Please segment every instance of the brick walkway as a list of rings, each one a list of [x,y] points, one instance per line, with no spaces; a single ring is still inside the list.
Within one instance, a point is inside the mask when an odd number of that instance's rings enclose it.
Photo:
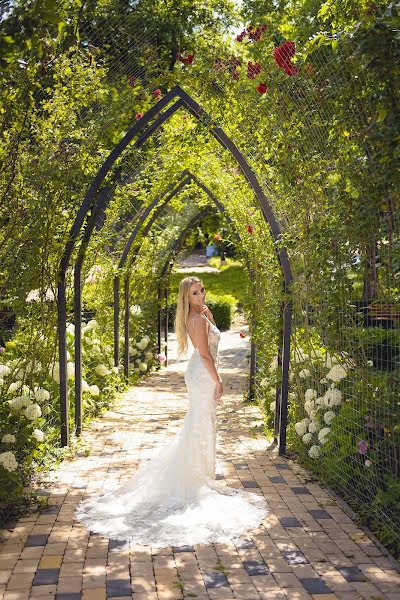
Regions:
[[[123,480],[135,471],[139,462],[147,458],[180,428],[187,404],[183,378],[186,363],[171,360],[168,368],[152,375],[138,387],[128,392],[113,409],[87,427],[84,435],[88,448],[50,474],[41,494],[48,496],[48,509],[19,520],[14,530],[2,532],[4,540],[0,554],[0,600],[23,600],[27,598],[67,600],[102,600],[106,598],[145,600],[168,600],[177,598],[218,599],[317,600],[400,599],[400,577],[395,561],[358,527],[329,493],[314,483],[301,468],[278,457],[268,445],[260,430],[260,416],[257,408],[243,405],[241,398],[247,383],[247,372],[243,362],[247,349],[247,340],[240,339],[237,329],[223,334],[220,347],[225,394],[219,408],[218,458],[227,484],[265,494],[271,510],[260,528],[250,531],[234,543],[160,549],[117,543],[89,533],[73,517],[75,507],[82,497],[105,489],[110,481]]]

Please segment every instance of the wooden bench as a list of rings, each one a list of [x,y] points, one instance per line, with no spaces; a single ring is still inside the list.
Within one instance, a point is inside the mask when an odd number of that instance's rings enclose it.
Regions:
[[[400,321],[400,308],[395,305],[391,304],[380,304],[382,303],[372,304],[372,303],[367,306],[371,320],[376,321],[384,321],[388,322],[393,321]]]

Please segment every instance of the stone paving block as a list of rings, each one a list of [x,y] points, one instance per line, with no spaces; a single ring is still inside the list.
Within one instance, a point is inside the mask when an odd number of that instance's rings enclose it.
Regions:
[[[324,580],[320,578],[301,578],[300,581],[304,588],[311,594],[332,594],[332,589],[328,587]]]
[[[72,592],[70,593],[67,592],[63,593],[57,593],[55,597],[55,600],[81,600],[81,596],[82,597],[80,592]]]
[[[246,480],[242,481],[244,488],[258,488],[260,487],[258,483],[256,481],[250,480]]]
[[[302,552],[293,550],[289,550],[287,551],[283,551],[282,554],[287,563],[290,565],[306,564],[309,563],[309,562]]]
[[[290,489],[297,495],[311,495],[311,493],[308,488],[304,486],[299,486],[301,487],[291,487]]]
[[[313,518],[317,520],[330,519],[332,520],[332,516],[326,511],[317,509],[318,510],[311,510],[310,508],[309,513],[311,514]]]
[[[216,571],[209,571],[203,573],[203,577],[206,589],[225,586],[229,587],[228,581],[226,577],[223,573]]]
[[[300,523],[296,517],[281,517],[279,520],[282,526],[286,528],[297,527],[302,527],[301,523]]]
[[[106,590],[107,598],[112,598],[124,596],[132,596],[132,591],[131,584],[129,580],[122,579],[118,580],[118,579],[113,580],[107,579],[106,586]]]
[[[235,539],[234,542],[237,549],[247,549],[256,548],[256,547],[255,543],[251,540],[249,539],[245,539],[239,540],[241,539]]]
[[[34,586],[52,585],[57,584],[59,576],[60,570],[59,568],[46,568],[42,569],[38,569],[35,574],[32,584]]]
[[[253,561],[249,560],[243,562],[243,565],[246,571],[250,576],[257,575],[268,575],[271,573],[270,572],[266,565],[263,561]]]
[[[281,476],[269,476],[269,479],[271,483],[276,484],[286,484],[286,480]]]
[[[172,546],[172,550],[174,553],[189,552],[194,552],[194,547],[192,546],[185,545],[183,546]]]
[[[26,541],[25,546],[25,547],[44,546],[46,545],[49,537],[49,534],[32,534],[34,535],[29,535]]]
[[[368,580],[361,570],[354,566],[350,567],[346,566],[336,566],[337,569],[347,582],[364,582]]]

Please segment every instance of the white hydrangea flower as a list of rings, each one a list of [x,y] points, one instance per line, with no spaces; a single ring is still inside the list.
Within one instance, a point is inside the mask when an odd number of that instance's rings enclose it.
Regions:
[[[97,385],[91,385],[88,390],[90,394],[91,395],[95,397],[99,396],[100,392],[100,391]]]
[[[25,408],[24,413],[25,417],[29,420],[35,420],[40,417],[41,417],[42,413],[41,408],[38,404],[34,403],[35,404],[31,404]]]
[[[95,367],[95,371],[99,376],[104,377],[109,374],[109,371],[107,367],[103,364],[100,364]]]
[[[110,346],[108,345],[104,345],[102,349],[104,354],[108,355],[109,354],[113,351],[112,350]]]
[[[129,346],[129,355],[132,356],[136,356],[138,353],[137,349],[131,346]]]
[[[67,365],[67,379],[70,380],[74,378],[75,376],[75,363],[73,362],[68,362]]]
[[[345,368],[338,364],[334,364],[331,368],[329,372],[327,373],[326,378],[329,379],[334,382],[338,382],[340,381],[347,376],[347,372]]]
[[[367,363],[368,366],[373,367],[374,365],[373,360],[368,360]]]
[[[89,392],[89,386],[86,380],[82,379],[81,384],[82,393],[83,392]]]
[[[66,328],[67,333],[71,336],[71,337],[75,335],[75,325],[71,323],[69,323]]]
[[[31,403],[31,399],[27,396],[20,396],[8,401],[9,407],[13,410],[20,410],[23,408],[28,407]]]
[[[57,361],[53,366],[51,370],[51,375],[54,380],[56,383],[60,383],[60,371],[59,364]]]
[[[21,395],[28,396],[32,395],[31,394],[31,391],[28,385],[23,385],[21,389]]]
[[[310,388],[306,390],[305,395],[305,402],[310,401],[316,398],[317,398],[317,391],[311,388]]]
[[[51,413],[52,409],[50,405],[47,405],[43,407],[42,411],[42,415],[47,415]]]
[[[153,353],[149,351],[148,350],[145,354],[145,358],[148,360],[152,359],[153,357]]]
[[[303,443],[307,445],[311,443],[313,435],[311,434],[313,433],[305,433],[302,437],[302,439]]]
[[[16,441],[16,439],[14,435],[12,434],[4,434],[1,440],[3,442],[1,443],[10,444],[14,444]]]
[[[4,383],[4,379],[0,377],[0,388],[3,387]]]
[[[313,420],[309,423],[308,427],[308,431],[311,433],[315,433],[319,431],[320,427],[320,426],[318,422],[319,421]]]
[[[327,437],[330,432],[330,428],[329,427],[325,427],[320,430],[318,434],[318,439],[321,444],[323,444],[327,443],[328,440]]]
[[[46,401],[50,399],[50,394],[46,389],[38,387],[34,387],[34,395],[37,402],[42,402]]]
[[[315,405],[317,409],[323,406],[324,406],[324,398],[322,397],[318,397],[315,401]]]
[[[139,366],[139,370],[143,372],[147,371],[147,367],[148,368],[146,363],[144,362],[140,362]]]
[[[304,435],[307,431],[308,424],[310,423],[310,419],[309,418],[305,418],[297,423],[296,422],[294,427],[296,432],[300,437]]]
[[[167,347],[167,342],[163,340],[160,345],[161,347],[161,349],[165,349],[166,345]]]
[[[138,359],[135,359],[134,363],[138,365],[141,363],[141,359],[140,358],[136,358]]]
[[[310,410],[309,415],[310,419],[313,420],[317,417],[317,411],[315,409],[311,409],[313,410]]]
[[[132,305],[130,308],[130,314],[135,317],[137,317],[141,315],[142,311],[140,306],[138,305]]]
[[[88,329],[89,330],[94,330],[92,331],[99,329],[100,326],[98,322],[94,319],[93,319],[89,321],[86,326]]]
[[[342,392],[336,388],[332,388],[334,389],[328,389],[325,394],[324,397],[324,405],[328,407],[329,408],[340,405],[342,401]]]
[[[319,448],[317,445],[314,445],[309,449],[308,454],[311,458],[318,458],[320,453],[320,449]]]
[[[276,401],[274,401],[270,403],[270,410],[274,413],[275,413],[276,405]]]
[[[275,357],[274,358],[270,364],[269,369],[270,373],[271,372],[275,371],[278,367],[278,359],[279,358]]]
[[[109,357],[108,364],[111,366],[109,367],[113,367],[114,365],[114,359],[113,357]]]
[[[333,411],[327,411],[326,413],[325,411],[324,417],[323,417],[326,424],[329,425],[331,424],[336,415]]]
[[[14,393],[19,390],[22,386],[22,381],[18,380],[16,381],[11,383],[8,388],[7,390],[7,394],[11,394]]]
[[[299,377],[302,378],[306,378],[310,376],[311,374],[309,370],[310,369],[302,369],[299,373]]]
[[[13,452],[9,451],[5,451],[7,452],[0,453],[0,463],[7,471],[12,472],[16,470],[18,466],[18,463],[15,456]]]
[[[113,373],[118,374],[119,372],[119,370],[117,366],[113,366],[111,369]]]
[[[32,435],[37,441],[42,442],[44,441],[45,437],[45,435],[43,431],[39,429],[34,429],[32,433]]]
[[[309,400],[305,402],[304,407],[305,411],[310,415],[311,412],[315,410],[315,404],[314,400]]]
[[[0,364],[0,376],[3,377],[7,377],[9,374],[10,376],[11,371],[10,367],[4,364]]]
[[[328,383],[328,379],[327,381],[326,377],[325,377],[320,380],[320,384],[326,384]]]

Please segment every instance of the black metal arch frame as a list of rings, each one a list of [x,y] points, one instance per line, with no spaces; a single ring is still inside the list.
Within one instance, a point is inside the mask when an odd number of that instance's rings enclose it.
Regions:
[[[115,146],[92,181],[74,221],[59,266],[58,291],[58,331],[60,378],[60,399],[61,445],[68,445],[69,435],[68,400],[67,355],[66,325],[67,321],[66,288],[66,275],[76,243],[86,219],[86,228],[82,240],[82,244],[88,244],[99,214],[106,203],[106,194],[100,187],[117,159],[128,145],[137,137],[134,147],[138,148],[182,107],[198,120],[206,125],[213,136],[230,154],[236,161],[241,171],[257,198],[276,245],[277,256],[282,269],[284,290],[285,294],[289,294],[292,275],[287,250],[281,244],[281,228],[265,195],[251,167],[237,147],[224,131],[213,122],[211,118],[197,102],[179,86],[175,86],[164,97],[145,113]],[[286,449],[287,408],[292,312],[292,303],[290,299],[282,306],[283,326],[281,349],[281,386],[277,394],[277,415],[279,412],[279,451],[282,455]],[[74,276],[75,285],[81,285],[78,267]],[[80,315],[79,310],[75,311],[75,326],[79,323],[76,319]],[[75,339],[81,333],[79,324]],[[174,104],[162,112],[176,98]],[[87,220],[89,210],[91,214]]]
[[[176,185],[169,184],[166,190],[157,195],[153,201],[144,209],[139,214],[139,218],[135,218],[136,224],[126,243],[119,262],[119,270],[124,267],[131,249],[138,235],[145,236],[148,232],[153,224],[164,210],[169,202],[176,196],[183,191],[186,186],[193,182],[197,184],[206,194],[215,205],[220,212],[224,214],[226,220],[231,226],[233,232],[240,244],[241,239],[235,228],[234,224],[225,210],[223,205],[207,186],[197,177],[186,168],[180,175]],[[129,371],[129,273],[124,278],[124,374],[128,379]],[[120,289],[120,276],[116,275],[114,279],[114,362],[117,367],[119,364],[119,317],[120,307],[119,303]],[[142,231],[141,227],[145,218],[155,209],[149,221]],[[254,364],[250,371],[251,373],[251,382],[250,389],[253,390],[254,376]],[[131,267],[136,257],[136,253],[132,255],[129,264]],[[246,261],[250,275],[252,275],[252,270],[247,258]]]

